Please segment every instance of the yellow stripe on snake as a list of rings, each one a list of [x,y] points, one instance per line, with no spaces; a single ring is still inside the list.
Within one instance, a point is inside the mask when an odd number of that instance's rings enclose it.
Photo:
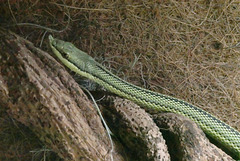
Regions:
[[[161,94],[136,86],[125,81],[113,74],[108,70],[98,63],[91,57],[82,51],[77,48],[71,43],[60,40],[54,38],[50,35],[49,37],[50,45],[54,53],[62,62],[65,65],[73,71],[80,75],[92,80],[106,88],[108,90],[118,95],[126,98],[136,103],[141,106],[161,111],[177,113],[185,116],[196,122],[200,126],[204,132],[216,141],[222,146],[234,154],[236,159],[240,159],[240,132],[223,122],[207,112],[199,108],[184,101],[165,95]]]

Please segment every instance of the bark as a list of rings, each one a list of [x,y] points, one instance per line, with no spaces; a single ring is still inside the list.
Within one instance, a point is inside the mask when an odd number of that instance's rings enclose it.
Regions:
[[[40,139],[43,142],[65,160],[90,160],[94,161],[103,160],[110,160],[111,148],[109,139],[98,115],[93,105],[68,73],[63,66],[58,63],[54,58],[47,53],[37,48],[30,42],[0,27],[0,107],[5,109],[10,116],[31,129]],[[170,156],[172,160],[230,160],[232,159],[208,141],[203,133],[195,123],[181,116],[173,114],[153,114],[154,122],[151,116],[138,106],[131,102],[118,98],[104,100],[103,107],[104,115],[109,124],[114,135],[116,145],[113,152],[113,157],[115,161],[128,160],[170,160]],[[162,129],[168,129],[164,131],[165,136],[163,137],[160,131]],[[166,136],[172,136],[170,139]],[[168,139],[166,143],[164,139]],[[209,155],[209,148],[211,153]]]
[[[121,139],[121,142],[125,145],[126,151],[131,158],[131,160],[135,160],[137,161],[141,160],[156,161],[169,161],[170,157],[168,151],[165,141],[159,129],[152,119],[148,113],[147,113],[137,105],[130,101],[116,97],[107,97],[107,103],[104,109],[105,118],[108,120],[109,124],[112,128],[113,133]]]
[[[126,145],[128,152],[132,156],[132,160],[144,160],[165,161],[170,159],[176,161],[216,161],[220,160],[225,161],[232,161],[233,159],[228,155],[209,141],[201,129],[191,120],[181,115],[170,113],[159,113],[155,111],[147,111],[152,113],[151,117],[142,109],[137,105],[125,99],[115,98],[117,99],[110,99],[105,107],[105,114],[113,130],[118,129],[113,133],[120,137],[122,143]],[[167,148],[165,145],[166,142]]]
[[[169,149],[169,153],[170,153],[173,160],[178,161],[184,160],[193,161],[199,160],[200,161],[215,161],[219,160],[226,161],[234,160],[220,149],[213,144],[209,142],[209,141],[203,132],[196,123],[185,117],[181,115],[170,113],[161,113],[159,114],[153,114],[153,118],[155,122],[162,130],[161,130],[168,144]]]
[[[28,41],[4,29],[0,29],[0,45],[1,49],[0,54],[0,106],[5,108],[10,116],[27,126],[47,145],[60,155],[59,156],[65,160],[110,160],[110,154],[109,152],[111,148],[109,140],[94,107],[76,83],[61,65],[47,53],[40,50]],[[118,154],[114,153],[115,160],[122,160]]]

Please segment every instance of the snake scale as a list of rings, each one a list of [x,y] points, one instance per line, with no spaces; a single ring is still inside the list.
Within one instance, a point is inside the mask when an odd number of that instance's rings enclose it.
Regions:
[[[72,70],[80,75],[92,80],[106,88],[108,90],[118,95],[126,98],[136,103],[141,106],[148,108],[155,109],[161,111],[171,112],[183,115],[189,118],[197,123],[201,127],[204,132],[216,141],[230,152],[233,153],[236,159],[240,159],[240,132],[225,123],[209,113],[197,107],[182,100],[158,93],[136,86],[125,81],[112,73],[94,60],[93,58],[77,48],[72,44],[72,43],[53,38],[50,34],[49,39],[50,45],[54,54],[60,59],[62,63]]]

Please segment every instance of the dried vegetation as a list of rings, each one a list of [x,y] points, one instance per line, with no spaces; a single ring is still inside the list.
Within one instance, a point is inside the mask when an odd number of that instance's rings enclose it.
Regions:
[[[179,98],[183,99],[204,109],[212,113],[222,120],[234,127],[240,130],[240,19],[240,1],[236,0],[194,0],[190,1],[160,0],[154,0],[142,2],[138,2],[129,0],[119,0],[115,1],[103,0],[81,1],[73,0],[61,1],[55,0],[45,1],[35,0],[18,1],[2,0],[0,7],[0,21],[1,25],[12,30],[33,42],[34,44],[51,53],[47,43],[47,35],[50,33],[56,37],[71,42],[94,57],[98,61],[102,63],[116,74],[128,81],[143,87]],[[10,146],[5,144],[14,144],[12,146],[24,148],[23,145],[19,145],[14,141],[15,135],[8,137],[13,143],[3,142],[13,124],[9,122],[9,127],[1,126],[0,139],[1,148]],[[4,154],[7,159],[9,156],[18,157],[18,154],[8,152]],[[5,125],[6,119],[1,119],[0,123]],[[22,142],[29,142],[23,137]],[[20,149],[19,153],[23,153]]]

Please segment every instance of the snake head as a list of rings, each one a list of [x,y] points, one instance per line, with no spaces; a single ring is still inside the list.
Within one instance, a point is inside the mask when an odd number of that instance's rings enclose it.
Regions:
[[[54,47],[61,55],[63,58],[68,59],[70,58],[73,51],[75,51],[72,49],[76,48],[72,43],[63,41],[52,37],[53,36],[49,35],[49,41],[52,48]]]
[[[54,54],[60,59],[62,63],[63,63],[72,70],[79,73],[79,72],[84,72],[89,73],[92,69],[92,68],[98,64],[93,58],[84,52],[75,47],[72,43],[61,40],[54,38],[50,35],[49,36],[49,42]],[[82,73],[80,74],[84,75]]]

